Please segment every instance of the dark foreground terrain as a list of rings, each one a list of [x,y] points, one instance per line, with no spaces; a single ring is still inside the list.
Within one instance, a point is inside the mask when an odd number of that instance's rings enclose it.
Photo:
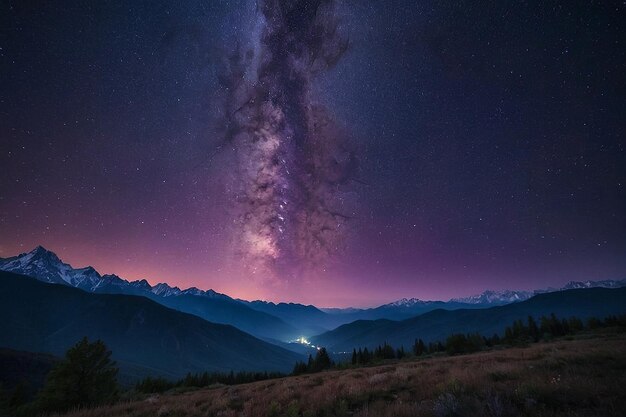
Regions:
[[[290,377],[235,386],[216,386],[205,389],[140,397],[108,407],[74,411],[68,417],[144,416],[398,416],[623,416],[626,405],[626,334],[606,331],[592,335],[580,335],[575,338],[460,356],[430,358],[391,362],[380,366],[330,371],[317,374]]]

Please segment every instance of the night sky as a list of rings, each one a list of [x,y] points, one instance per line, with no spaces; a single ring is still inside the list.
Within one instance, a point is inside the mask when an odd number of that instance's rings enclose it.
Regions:
[[[42,244],[76,267],[92,265],[102,273],[219,291],[235,297],[304,302],[324,306],[369,306],[404,297],[443,299],[494,289],[530,289],[561,285],[570,280],[620,279],[626,277],[626,8],[622,2],[496,2],[272,0],[197,0],[176,2],[157,0],[112,1],[2,1],[0,9],[0,258],[22,253]]]

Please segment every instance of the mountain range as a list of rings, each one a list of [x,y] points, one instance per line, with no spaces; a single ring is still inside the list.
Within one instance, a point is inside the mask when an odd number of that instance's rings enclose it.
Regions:
[[[415,298],[406,298],[371,309],[320,309],[311,305],[238,300],[214,291],[195,288],[182,289],[163,283],[152,286],[145,280],[128,281],[115,275],[102,275],[92,267],[74,268],[43,247],[37,247],[32,251],[0,260],[0,319],[5,325],[0,333],[0,347],[26,352],[39,352],[58,356],[83,336],[102,339],[112,351],[126,381],[132,381],[146,375],[178,377],[190,372],[242,370],[289,371],[297,360],[302,360],[318,346],[327,346],[332,353],[350,351],[356,347],[373,347],[384,342],[409,347],[417,337],[427,341],[444,340],[449,334],[475,332],[488,335],[501,331],[514,320],[553,313],[565,317],[574,315],[582,318],[624,313],[626,309],[626,281],[571,282],[559,290],[485,292],[477,296],[447,301],[426,301]],[[293,342],[304,335],[313,344]]]
[[[263,341],[232,326],[208,322],[194,315],[173,310],[142,296],[115,294],[95,294],[65,285],[49,284],[22,275],[0,271],[0,317],[4,324],[0,336],[0,347],[30,352],[43,352],[59,356],[85,335],[91,340],[100,339],[104,341],[125,374],[139,377],[145,375],[160,375],[179,378],[189,372],[244,370],[269,371],[290,371],[294,363],[304,357],[293,352]]]
[[[550,288],[532,291],[488,291],[469,297],[452,299],[448,301],[426,301],[415,298],[406,298],[374,308],[320,309],[314,306],[294,303],[276,303],[257,300],[253,301],[239,300],[211,290],[202,290],[195,287],[183,289],[163,283],[152,286],[145,280],[128,281],[116,275],[102,275],[92,267],[76,268],[60,260],[56,254],[39,246],[29,252],[7,258],[0,258],[0,270],[8,271],[33,277],[43,282],[71,286],[91,293],[139,295],[176,310],[196,315],[214,323],[229,324],[264,340],[283,345],[300,337],[308,337],[326,332],[342,325],[358,320],[376,320],[380,319],[403,320],[435,310],[478,309],[524,301],[538,294],[578,288],[590,288],[594,287],[615,288],[626,286],[626,280],[616,280],[576,282],[572,281],[560,289]]]
[[[439,341],[445,342],[447,336],[454,333],[478,333],[489,336],[495,333],[503,336],[504,328],[515,320],[526,320],[527,316],[539,317],[554,314],[561,319],[573,316],[584,319],[594,316],[601,318],[611,315],[626,314],[626,287],[614,288],[595,288],[573,289],[539,294],[521,302],[481,309],[434,310],[405,320],[397,321],[385,319],[373,320],[358,320],[312,338],[311,343],[329,348],[333,352],[351,351],[355,347],[367,347],[372,348],[386,342],[396,346],[411,347],[416,339],[421,338],[426,342]]]
[[[229,296],[210,290],[203,290],[193,287],[184,290],[162,283],[152,286],[145,280],[128,281],[115,275],[101,275],[93,267],[75,268],[60,260],[56,254],[39,246],[32,251],[9,258],[0,259],[0,270],[8,271],[33,277],[46,283],[59,284],[77,288],[88,292],[102,294],[119,294],[143,296],[170,308],[195,315],[214,323],[229,324],[258,337],[267,339],[292,340],[299,336],[299,332],[294,328],[277,317],[251,308]]]

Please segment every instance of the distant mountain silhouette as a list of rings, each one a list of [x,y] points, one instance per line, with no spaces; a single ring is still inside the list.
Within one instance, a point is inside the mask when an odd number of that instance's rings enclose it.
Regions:
[[[65,285],[47,284],[25,276],[0,271],[0,319],[3,324],[0,334],[0,346],[17,350],[48,353],[60,356],[83,336],[93,339],[102,339],[113,352],[113,356],[127,373],[143,374],[147,373],[178,377],[190,372],[243,370],[276,371],[289,371],[295,362],[304,356],[260,340],[231,326],[211,323],[194,315],[175,311],[143,297],[115,294],[93,294]]]
[[[290,343],[300,336],[309,337],[358,320],[376,320],[380,319],[403,320],[435,310],[479,309],[524,301],[537,294],[575,288],[590,288],[595,287],[616,288],[626,286],[626,280],[571,282],[559,289],[551,288],[532,291],[496,291],[488,290],[474,296],[443,301],[427,301],[414,298],[406,298],[374,308],[320,309],[314,306],[294,303],[274,303],[260,300],[252,301],[238,300],[212,290],[202,290],[194,287],[182,290],[164,283],[152,286],[145,280],[128,281],[116,275],[101,275],[92,267],[74,268],[60,260],[56,254],[38,245],[33,251],[0,260],[0,269],[30,276],[45,282],[66,285],[94,293],[136,295],[146,297],[170,308],[193,314],[215,323],[230,324],[246,332],[265,340],[300,351],[298,347]]]
[[[356,347],[372,347],[387,342],[395,346],[411,346],[416,338],[420,338],[427,342],[432,341],[445,341],[446,337],[453,333],[464,333],[477,332],[487,336],[497,333],[502,334],[504,328],[517,319],[526,320],[529,315],[536,317],[553,313],[562,318],[573,316],[585,319],[591,316],[603,317],[608,315],[626,313],[626,287],[614,289],[598,288],[578,289],[540,294],[522,302],[482,309],[435,310],[403,321],[381,320],[359,320],[339,327],[333,330],[311,338],[313,344],[327,347],[332,351],[350,351]]]
[[[252,308],[223,294],[210,290],[204,291],[194,287],[184,290],[163,283],[152,286],[145,280],[127,281],[115,275],[100,275],[93,267],[75,268],[61,261],[55,253],[39,246],[30,252],[13,257],[0,260],[0,269],[33,277],[43,282],[67,285],[89,292],[104,294],[120,294],[144,296],[173,309],[193,314],[215,323],[230,324],[244,331],[261,338],[268,338],[286,341],[294,339],[300,335],[300,331],[275,316]]]
[[[276,303],[256,300],[251,302],[250,301],[240,300],[243,303],[255,310],[269,314],[278,317],[293,327],[299,329],[299,336],[307,336],[320,333],[335,327],[335,321],[333,317],[312,305],[305,305],[294,303]],[[340,324],[344,324],[343,320]]]

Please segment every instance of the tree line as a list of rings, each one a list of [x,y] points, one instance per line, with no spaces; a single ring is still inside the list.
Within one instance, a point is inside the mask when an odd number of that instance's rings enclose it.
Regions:
[[[189,373],[183,378],[177,381],[173,381],[160,377],[146,377],[135,384],[135,391],[142,393],[161,393],[174,388],[196,387],[195,388],[207,387],[215,384],[234,385],[284,377],[288,374],[277,372],[249,372],[243,371],[237,372],[231,371],[227,373],[216,372],[212,373],[207,372],[199,373]]]
[[[513,346],[539,342],[543,340],[547,341],[553,338],[571,335],[584,330],[592,330],[602,327],[626,327],[626,315],[618,316],[609,316],[602,320],[594,317],[590,318],[585,324],[580,318],[573,317],[560,319],[553,314],[547,316],[542,316],[537,320],[529,315],[526,320],[516,320],[504,330],[502,338],[497,333],[490,337],[486,337],[478,333],[457,333],[449,335],[444,342],[440,341],[426,343],[419,338],[415,340],[410,350],[405,350],[404,345],[396,349],[386,342],[371,351],[366,347],[353,350],[349,364],[343,363],[336,364],[335,368],[344,368],[347,366],[361,366],[379,363],[385,360],[394,359],[401,359],[408,356],[417,357],[439,354],[457,355],[476,352],[498,346]]]
[[[326,348],[322,347],[317,350],[315,358],[310,354],[306,363],[301,361],[297,361],[292,372],[292,375],[298,375],[306,373],[313,373],[322,371],[331,368],[335,365],[327,351]]]

